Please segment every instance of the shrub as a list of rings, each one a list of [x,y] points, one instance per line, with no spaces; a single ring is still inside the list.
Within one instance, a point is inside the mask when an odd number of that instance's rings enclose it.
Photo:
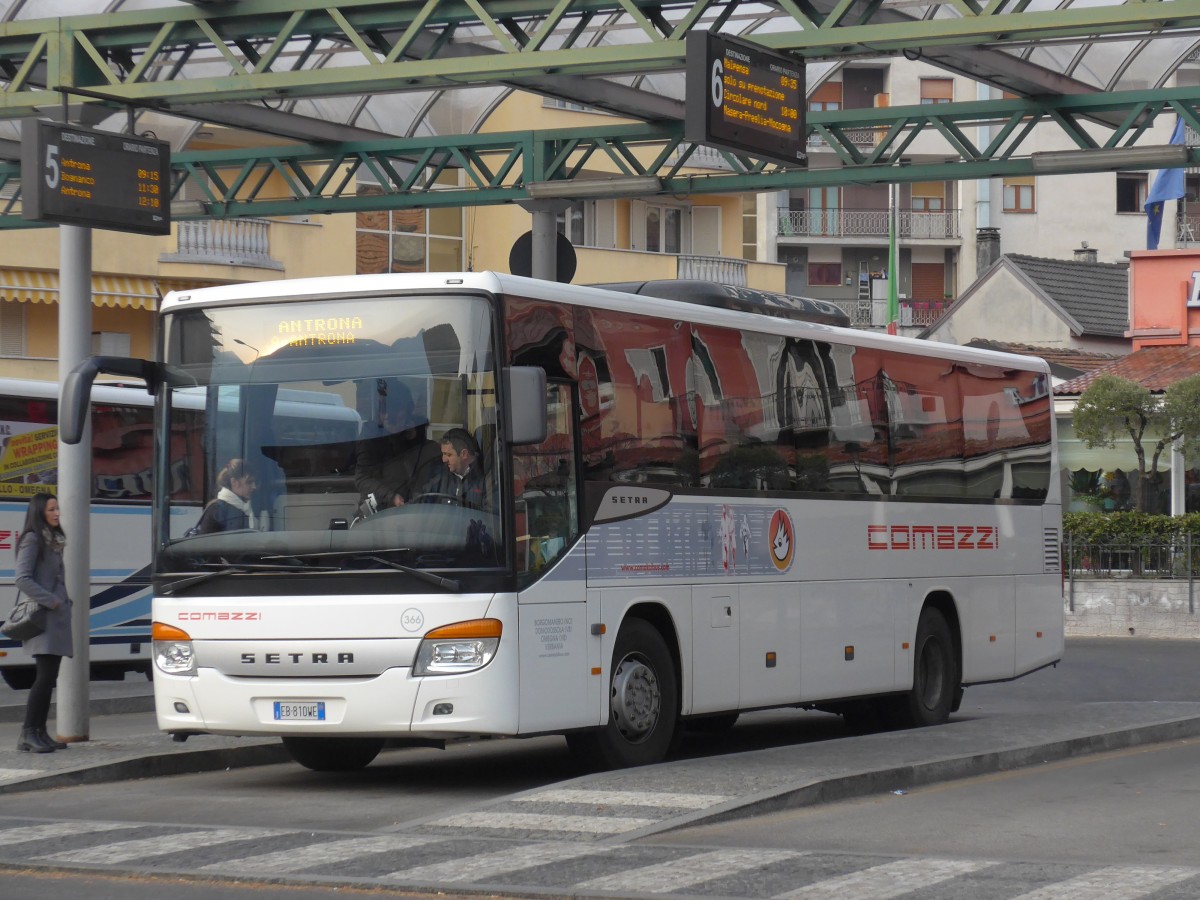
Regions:
[[[1179,516],[1143,513],[1134,511],[1109,513],[1085,512],[1066,513],[1063,517],[1063,538],[1085,543],[1131,542],[1163,540],[1191,532],[1200,540],[1200,512]]]

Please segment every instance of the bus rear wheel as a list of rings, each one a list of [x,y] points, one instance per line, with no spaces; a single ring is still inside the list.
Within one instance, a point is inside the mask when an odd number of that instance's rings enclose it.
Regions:
[[[282,742],[294,760],[301,765],[314,771],[325,772],[355,771],[363,768],[373,761],[383,747],[383,739],[367,738],[304,737],[283,737]]]
[[[913,688],[896,704],[902,726],[921,727],[946,723],[954,706],[961,681],[961,665],[950,629],[943,614],[935,608],[927,607],[922,612],[918,621],[914,654]]]
[[[609,691],[609,720],[603,727],[567,734],[570,751],[587,766],[594,769],[610,769],[646,765],[661,761],[671,748],[678,724],[678,686],[672,657],[662,636],[652,625],[642,619],[628,619],[621,628],[615,644]]]

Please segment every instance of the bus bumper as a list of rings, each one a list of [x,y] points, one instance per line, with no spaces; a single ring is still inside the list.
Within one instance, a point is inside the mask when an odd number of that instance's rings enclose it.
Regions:
[[[424,737],[443,738],[478,734],[515,735],[518,727],[517,672],[506,672],[502,653],[481,670],[461,675],[412,677],[410,668],[392,668],[370,678],[341,678],[297,683],[292,679],[230,678],[213,669],[200,668],[195,676],[171,676],[155,671],[155,701],[158,726],[163,731],[253,736],[331,736]],[[313,718],[285,720],[277,704],[284,704],[282,712],[302,707]]]

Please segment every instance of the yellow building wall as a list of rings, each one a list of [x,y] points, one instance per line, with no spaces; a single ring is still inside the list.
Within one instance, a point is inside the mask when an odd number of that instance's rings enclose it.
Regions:
[[[282,268],[164,261],[163,256],[178,253],[178,223],[174,224],[171,236],[155,237],[98,229],[92,229],[92,270],[95,275],[119,275],[155,279],[168,289],[174,285],[221,284],[354,273],[355,229],[353,213],[297,219],[271,220],[269,227],[269,255]],[[58,303],[26,303],[26,357],[40,362],[32,369],[22,360],[0,358],[0,375],[57,379]],[[57,227],[9,230],[0,246],[0,267],[57,272],[60,267],[60,237]],[[132,356],[153,358],[156,314],[153,310],[93,305],[91,332],[129,333]]]

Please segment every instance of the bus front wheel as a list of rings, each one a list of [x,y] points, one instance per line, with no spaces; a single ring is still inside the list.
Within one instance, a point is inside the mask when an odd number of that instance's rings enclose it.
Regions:
[[[927,607],[919,617],[915,643],[913,688],[898,704],[903,725],[919,727],[946,723],[954,705],[961,681],[959,656],[949,627],[943,614],[935,608]]]
[[[678,722],[678,686],[672,657],[662,636],[652,625],[642,619],[628,619],[621,628],[615,644],[609,689],[609,720],[603,727],[569,734],[567,740],[571,752],[591,769],[608,769],[646,765],[661,761],[667,754],[673,742]]]
[[[383,747],[384,739],[366,738],[307,737],[283,737],[282,742],[289,753],[296,762],[310,770],[322,772],[338,772],[360,770],[373,761]]]
[[[30,665],[26,667],[6,667],[0,670],[0,674],[8,687],[14,690],[27,690],[31,688],[35,679],[36,669]]]

